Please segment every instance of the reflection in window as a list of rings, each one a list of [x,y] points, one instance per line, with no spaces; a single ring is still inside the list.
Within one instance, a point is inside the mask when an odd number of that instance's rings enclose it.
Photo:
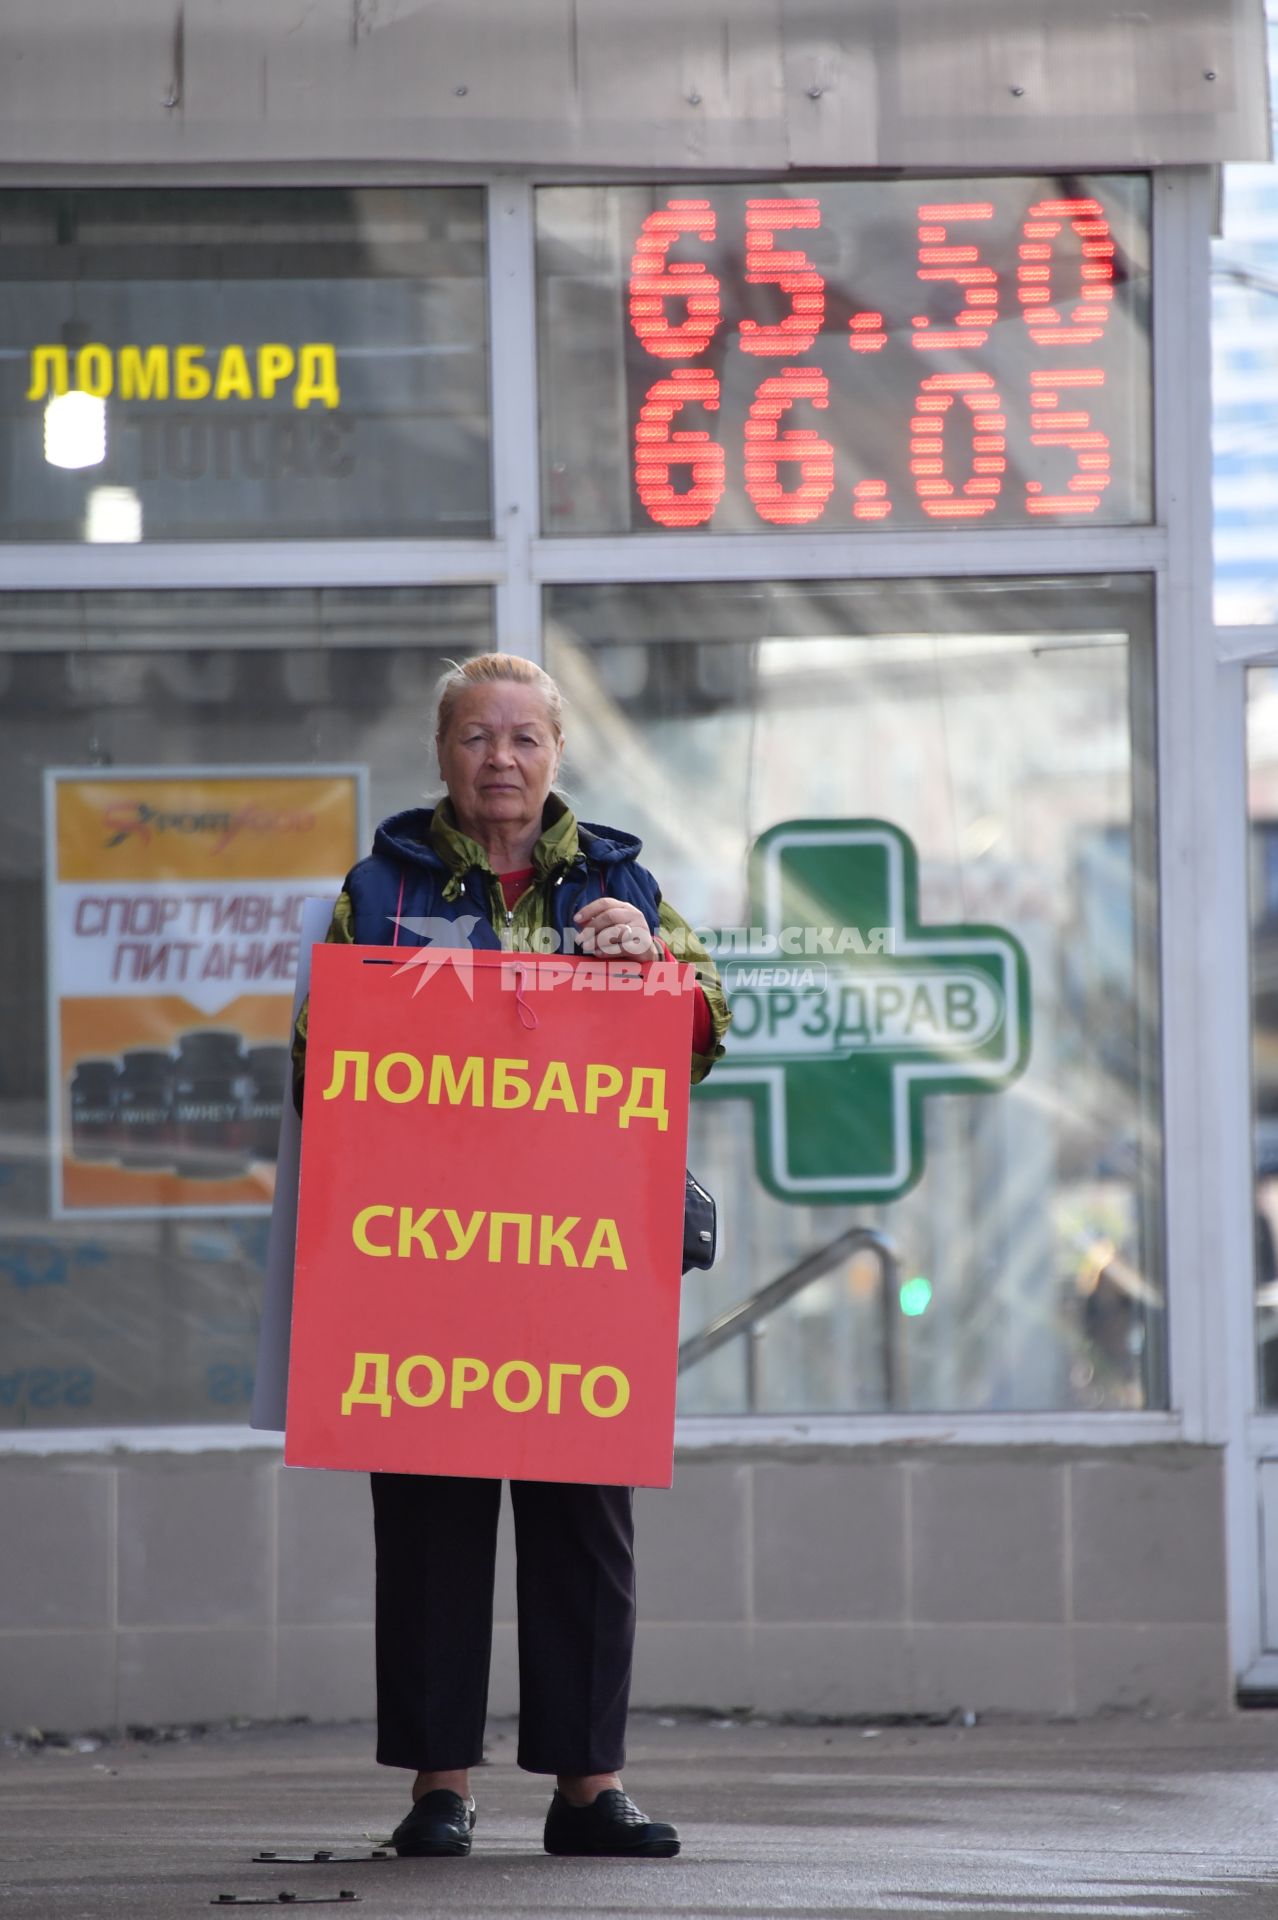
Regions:
[[[263,1217],[51,1219],[50,1211],[47,979],[41,786],[44,769],[251,767],[303,774],[314,765],[366,769],[373,821],[401,807],[431,784],[432,691],[446,659],[492,646],[491,600],[486,588],[429,590],[37,594],[0,596],[0,854],[7,908],[0,921],[0,1215],[0,1424],[6,1427],[245,1422],[251,1394],[268,1220]]]
[[[1274,449],[1278,442],[1278,393],[1271,375],[1278,346],[1278,193],[1272,164],[1225,165],[1217,234],[1212,243],[1212,367],[1215,620],[1221,625],[1278,623],[1278,576],[1273,535]],[[1268,63],[1271,76],[1278,75],[1278,9],[1266,0]]]
[[[1268,1410],[1278,1407],[1278,669],[1254,667],[1247,676],[1248,790],[1250,841],[1251,970],[1255,1180],[1254,1221],[1258,1406]]]
[[[0,193],[0,419],[0,538],[120,542],[207,538],[484,537],[490,530],[485,214],[481,188],[14,191]]]
[[[702,929],[742,927],[755,915],[746,856],[762,832],[784,821],[882,819],[908,835],[919,855],[919,916],[924,925],[990,923],[1015,935],[1029,959],[1033,1046],[1026,1072],[999,1094],[938,1093],[924,1101],[924,1172],[913,1190],[887,1204],[856,1207],[785,1202],[764,1186],[748,1100],[695,1098],[690,1162],[719,1196],[724,1252],[715,1271],[684,1280],[685,1340],[859,1223],[887,1235],[896,1264],[886,1269],[872,1246],[857,1247],[755,1326],[684,1372],[683,1411],[1141,1408],[1165,1404],[1156,935],[1152,627],[1147,583],[1114,577],[1095,581],[560,587],[548,593],[548,661],[571,701],[569,781],[585,816],[638,830],[669,898]]]

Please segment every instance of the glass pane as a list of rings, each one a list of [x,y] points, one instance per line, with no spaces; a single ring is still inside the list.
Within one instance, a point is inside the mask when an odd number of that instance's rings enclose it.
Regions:
[[[1255,1267],[1258,1406],[1269,1411],[1278,1408],[1278,1021],[1278,668],[1253,668],[1247,675],[1248,786],[1250,839],[1251,975],[1255,1162]]]
[[[280,1098],[292,992],[274,962],[287,900],[318,889],[313,868],[287,849],[308,844],[299,807],[343,769],[363,783],[374,821],[427,782],[433,684],[447,657],[493,644],[488,590],[47,594],[0,598],[0,844],[8,909],[0,922],[0,1352],[0,1427],[245,1421],[251,1392],[272,1170],[268,1102]],[[170,1138],[168,1092],[161,1131],[120,1138],[125,1116],[149,1126],[145,1096],[158,1070],[172,1081],[199,1051],[212,1053],[191,1095],[242,1100],[232,1140],[193,1164],[208,1135]],[[41,831],[45,770],[64,769],[57,792],[87,811],[100,775],[114,808],[109,835],[84,836],[96,881],[84,885],[73,834]],[[240,781],[251,798],[225,820],[155,803],[156,790],[194,788],[209,767]],[[243,849],[260,836],[274,844],[265,870],[276,890],[276,928],[264,932],[254,917],[266,887]],[[104,1137],[97,1082],[111,1068],[130,1082]],[[97,940],[103,958],[87,978],[74,978],[75,935]],[[136,1033],[148,1021],[177,1031],[176,1062]],[[178,902],[191,925],[147,922],[156,895]],[[233,1072],[223,1073],[220,1054],[236,1032],[243,1042]],[[56,861],[54,908],[46,931],[46,875]],[[124,885],[111,878],[109,861],[133,856]],[[55,1167],[51,1139],[56,1126],[65,1145]],[[151,839],[141,868],[136,853],[143,830]],[[222,964],[230,984],[210,998]]]
[[[1274,503],[1278,490],[1278,186],[1272,163],[1224,167],[1221,233],[1212,243],[1213,467],[1216,621],[1222,624],[1269,624],[1278,622],[1278,562],[1273,535]],[[1267,0],[1271,93],[1278,70],[1278,6]]]
[[[1143,523],[1151,518],[1148,181],[1143,175],[992,179],[542,188],[537,199],[543,530],[551,534],[681,530],[744,531]]]
[[[585,817],[636,830],[667,896],[715,945],[738,1018],[728,1057],[694,1099],[690,1165],[718,1197],[724,1249],[716,1269],[684,1279],[684,1341],[813,1257],[817,1271],[782,1305],[684,1371],[682,1410],[1066,1409],[1155,1407],[1165,1403],[1158,1046],[1151,592],[1144,578],[1042,581],[774,583],[552,588],[548,597],[549,660],[571,704],[569,785]],[[985,1034],[1014,1020],[1029,1030],[1028,1062],[985,1077]],[[1020,1004],[972,971],[1002,951],[1019,955]],[[900,889],[862,913],[899,854]],[[859,1205],[843,1196],[854,1179],[882,1196]],[[925,1063],[939,1091],[912,1092]]]
[[[93,541],[384,536],[481,537],[490,531],[485,215],[480,188],[0,192],[0,405],[5,451],[0,463],[0,539]]]

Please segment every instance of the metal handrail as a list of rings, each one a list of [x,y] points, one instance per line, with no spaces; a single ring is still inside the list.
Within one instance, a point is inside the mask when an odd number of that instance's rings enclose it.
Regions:
[[[877,1256],[880,1272],[881,1337],[885,1406],[896,1405],[896,1311],[898,1295],[899,1257],[891,1240],[879,1231],[855,1225],[824,1246],[813,1251],[759,1291],[726,1311],[679,1346],[678,1371],[683,1373],[735,1338],[757,1334],[761,1322],[856,1251],[869,1250]],[[754,1340],[748,1340],[746,1350],[747,1404],[750,1411],[756,1410],[758,1383]]]

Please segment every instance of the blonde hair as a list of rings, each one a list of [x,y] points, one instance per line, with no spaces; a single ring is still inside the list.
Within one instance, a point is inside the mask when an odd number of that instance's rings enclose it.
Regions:
[[[460,663],[450,661],[436,688],[436,715],[435,730],[437,741],[445,738],[457,704],[463,694],[475,686],[494,683],[508,683],[535,688],[544,701],[548,720],[557,739],[563,740],[562,696],[554,679],[535,663],[516,655],[494,652],[476,656]]]

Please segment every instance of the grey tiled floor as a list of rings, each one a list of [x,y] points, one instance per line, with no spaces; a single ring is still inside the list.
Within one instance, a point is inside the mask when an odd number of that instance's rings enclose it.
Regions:
[[[679,1820],[685,1847],[678,1861],[638,1863],[552,1861],[539,1848],[546,1784],[515,1771],[512,1724],[493,1724],[489,1764],[474,1776],[481,1816],[470,1860],[272,1868],[249,1863],[259,1847],[311,1849],[385,1834],[405,1803],[406,1778],[373,1767],[368,1726],[224,1729],[175,1744],[109,1744],[95,1751],[0,1752],[0,1915],[5,1920],[74,1920],[97,1915],[146,1920],[204,1912],[219,1893],[310,1894],[354,1887],[370,1920],[486,1912],[507,1917],[680,1915],[680,1920],[823,1920],[826,1915],[1178,1916],[1270,1920],[1278,1909],[1278,1715],[1263,1713],[1209,1721],[1115,1718],[1070,1724],[993,1722],[972,1727],[798,1726],[637,1716],[626,1783],[651,1813]]]

